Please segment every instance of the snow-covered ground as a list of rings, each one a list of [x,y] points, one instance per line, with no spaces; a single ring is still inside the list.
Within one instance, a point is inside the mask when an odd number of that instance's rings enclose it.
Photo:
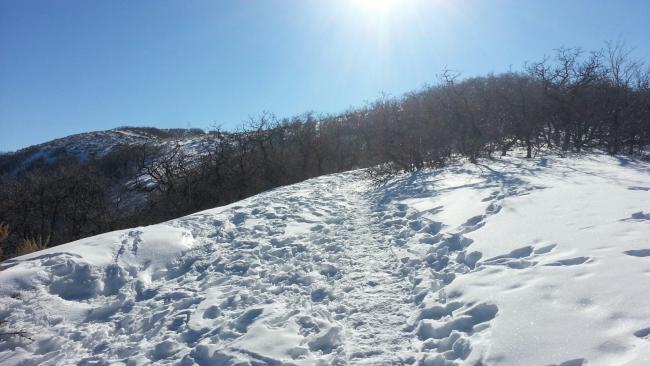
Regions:
[[[0,364],[7,365],[142,365],[146,364],[251,365],[646,365],[650,364],[650,164],[596,154],[570,158],[500,159],[401,176],[378,188],[371,185],[360,172],[331,175],[276,189],[225,207],[206,211],[158,225],[104,234],[4,262],[0,274],[0,319],[7,320],[6,330],[25,329],[34,339],[6,338],[0,343]]]

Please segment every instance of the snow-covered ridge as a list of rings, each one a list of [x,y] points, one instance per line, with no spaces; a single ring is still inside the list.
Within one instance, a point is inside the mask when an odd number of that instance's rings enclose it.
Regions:
[[[0,344],[0,363],[9,365],[88,364],[313,365],[648,365],[650,354],[650,163],[597,155],[564,158],[521,159],[505,158],[476,164],[455,164],[447,168],[398,177],[382,187],[373,187],[360,171],[326,176],[267,192],[234,204],[147,227],[108,233],[3,262],[0,266],[0,314],[10,329],[26,329],[35,339],[5,338]]]
[[[41,160],[49,164],[54,163],[61,159],[72,157],[84,161],[94,158],[102,158],[120,147],[129,146],[137,146],[145,144],[157,146],[168,146],[179,144],[189,153],[194,153],[207,135],[199,130],[192,130],[174,129],[170,130],[151,128],[138,128],[124,127],[111,130],[81,133],[68,136],[25,148],[12,153],[3,154],[6,160],[16,160],[13,164],[17,166],[9,173],[15,173],[27,168],[36,161]]]

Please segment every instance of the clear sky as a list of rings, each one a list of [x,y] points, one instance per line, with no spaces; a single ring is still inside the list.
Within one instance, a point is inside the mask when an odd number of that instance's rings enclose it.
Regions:
[[[333,113],[364,104],[384,93],[396,96],[435,81],[442,68],[449,67],[469,76],[520,68],[525,61],[537,60],[560,46],[580,46],[587,49],[601,48],[605,40],[623,39],[636,49],[637,56],[650,60],[650,1],[556,0],[331,0],[110,0],[0,0],[0,151],[9,151],[69,134],[128,125],[166,127],[209,127],[216,123],[231,129],[249,116],[269,111],[282,118],[309,111]]]

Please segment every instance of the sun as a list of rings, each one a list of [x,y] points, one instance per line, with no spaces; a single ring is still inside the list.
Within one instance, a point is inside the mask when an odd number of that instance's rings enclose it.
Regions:
[[[347,0],[346,2],[348,6],[349,13],[360,22],[360,24],[370,29],[387,28],[393,19],[398,18],[402,11],[403,3],[407,0]]]
[[[397,0],[351,0],[352,5],[359,11],[361,12],[370,13],[367,15],[384,15],[395,9],[399,1]]]

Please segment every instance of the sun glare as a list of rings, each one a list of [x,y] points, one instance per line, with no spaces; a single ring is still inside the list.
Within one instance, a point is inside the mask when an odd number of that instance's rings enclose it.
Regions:
[[[395,7],[398,2],[397,0],[352,0],[355,6],[360,11],[371,13],[374,13],[375,15],[388,13],[390,11]]]

